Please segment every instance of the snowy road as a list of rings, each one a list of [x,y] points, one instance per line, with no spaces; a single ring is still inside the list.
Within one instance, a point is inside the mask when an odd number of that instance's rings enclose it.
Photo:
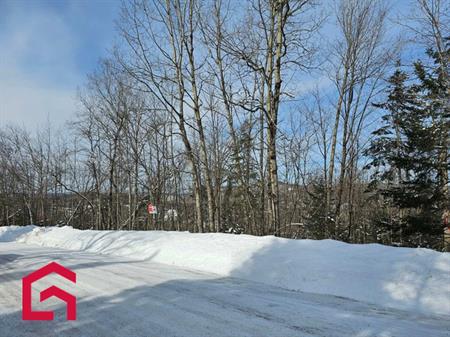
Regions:
[[[257,283],[186,270],[149,261],[139,262],[121,258],[54,249],[15,243],[0,243],[0,337],[45,336],[127,337],[204,336],[218,337],[271,336],[278,337],[301,336],[381,336],[385,337],[418,336],[450,336],[450,316],[428,316],[410,312],[382,308],[351,300],[330,296],[293,292]],[[64,306],[56,300],[50,299],[44,303],[33,302],[33,308],[39,310],[56,309],[56,321],[34,322],[21,320],[21,277],[51,261],[55,261],[77,272],[77,282],[74,286],[54,274],[37,283],[33,295],[53,284],[76,294],[78,299],[78,316],[76,321],[65,321]]]

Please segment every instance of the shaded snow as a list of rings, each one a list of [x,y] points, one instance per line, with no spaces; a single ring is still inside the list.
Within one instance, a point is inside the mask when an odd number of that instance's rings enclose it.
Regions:
[[[36,228],[35,226],[10,226],[6,227],[0,227],[0,242],[9,242],[17,240],[19,237],[29,232],[30,232]]]
[[[126,336],[137,337],[301,337],[449,337],[450,321],[448,316],[432,315],[385,308],[371,304],[333,296],[291,291],[260,283],[195,271],[149,261],[137,261],[126,258],[31,245],[14,242],[0,243],[0,337],[122,337]],[[53,273],[34,284],[33,309],[55,311],[55,321],[23,321],[21,317],[21,277],[51,261],[60,263],[78,273],[76,285]],[[65,321],[65,304],[57,299],[39,302],[37,294],[51,285],[55,285],[77,296],[77,321]]]
[[[216,274],[224,277],[231,276],[300,291],[345,297],[369,303],[406,310],[427,313],[450,315],[450,254],[436,252],[432,250],[388,247],[376,244],[364,245],[353,245],[331,240],[293,240],[277,238],[272,236],[260,237],[245,235],[213,234],[195,234],[184,232],[175,232],[153,231],[149,232],[125,231],[82,231],[67,227],[58,228],[54,227],[43,228],[29,226],[21,228],[0,227],[0,241],[13,240],[25,243],[127,257],[132,259],[145,260]]]

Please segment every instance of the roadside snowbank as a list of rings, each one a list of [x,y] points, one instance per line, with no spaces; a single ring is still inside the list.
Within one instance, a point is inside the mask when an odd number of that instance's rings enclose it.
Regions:
[[[6,227],[0,227],[0,242],[10,242],[15,241],[20,237],[25,234],[32,231],[37,227],[34,226],[10,226]]]
[[[450,315],[450,254],[424,249],[394,248],[375,244],[365,245],[353,245],[331,240],[316,241],[312,240],[291,240],[272,237],[255,237],[247,235],[213,234],[193,234],[185,232],[172,232],[154,231],[148,232],[76,230],[70,227],[51,227],[43,228],[28,226],[26,227],[0,227],[0,241],[15,241],[44,246],[123,256],[141,260],[150,259],[155,262],[227,276],[237,277],[290,289],[345,297],[389,307],[428,313]]]

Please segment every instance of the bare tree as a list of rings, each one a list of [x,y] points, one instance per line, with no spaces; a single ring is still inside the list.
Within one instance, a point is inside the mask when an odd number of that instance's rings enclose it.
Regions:
[[[379,85],[384,76],[388,66],[393,59],[395,48],[388,49],[384,35],[387,10],[383,1],[367,1],[341,0],[337,9],[336,16],[340,33],[340,38],[335,44],[333,66],[335,75],[334,82],[338,94],[335,109],[334,127],[332,132],[327,183],[326,209],[330,210],[336,160],[336,152],[338,148],[338,134],[341,129],[339,177],[338,177],[334,218],[336,224],[334,232],[337,238],[340,234],[340,218],[344,189],[344,183],[348,173],[352,171],[351,165],[357,162],[357,155],[361,152],[357,149],[361,133],[365,126],[366,119],[371,110],[371,102],[373,98],[380,90]],[[351,179],[348,188],[352,188]]]

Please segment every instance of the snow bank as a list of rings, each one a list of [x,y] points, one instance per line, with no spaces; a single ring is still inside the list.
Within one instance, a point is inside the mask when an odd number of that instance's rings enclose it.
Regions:
[[[427,313],[450,315],[450,254],[424,249],[396,248],[376,244],[364,245],[353,245],[331,240],[316,241],[312,240],[293,240],[277,238],[272,236],[258,237],[243,235],[217,234],[194,234],[183,232],[173,232],[153,231],[149,232],[76,230],[70,227],[54,228],[25,227],[23,234],[16,227],[0,228],[0,242],[6,238],[30,244],[129,257],[135,259],[146,260],[214,273],[223,276],[231,276],[269,284],[293,290],[340,296],[384,306]]]
[[[18,240],[21,236],[32,231],[37,227],[33,226],[9,226],[7,227],[0,227],[0,242],[9,242]]]

